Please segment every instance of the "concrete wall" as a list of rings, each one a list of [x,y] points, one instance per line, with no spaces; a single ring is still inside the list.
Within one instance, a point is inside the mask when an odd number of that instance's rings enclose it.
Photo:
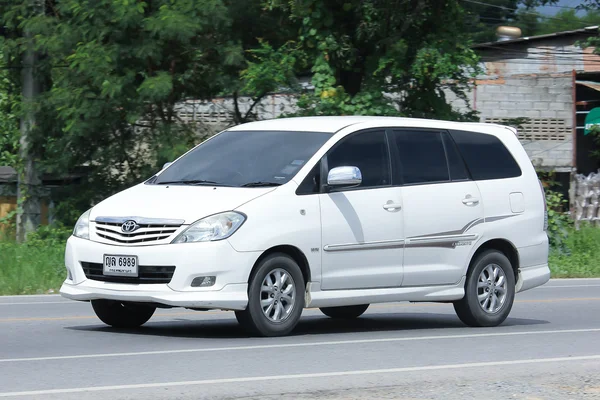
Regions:
[[[520,75],[508,76],[496,79],[481,79],[477,81],[477,86],[470,95],[473,100],[473,106],[480,114],[481,122],[502,123],[508,123],[508,119],[527,118],[519,130],[519,138],[535,165],[567,172],[572,165],[573,159],[573,144],[572,140],[574,119],[573,110],[572,83],[572,76],[568,75],[534,75],[524,76]]]

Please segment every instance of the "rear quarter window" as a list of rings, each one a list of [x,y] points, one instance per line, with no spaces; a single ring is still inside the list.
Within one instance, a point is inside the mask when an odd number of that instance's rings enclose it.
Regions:
[[[502,142],[495,136],[476,132],[458,131],[452,131],[451,135],[455,142],[470,172],[472,179],[477,180],[484,180],[503,179],[521,176],[522,172],[518,164],[510,152]]]

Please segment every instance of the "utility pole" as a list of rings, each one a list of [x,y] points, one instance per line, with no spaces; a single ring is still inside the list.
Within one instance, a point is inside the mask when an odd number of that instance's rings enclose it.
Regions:
[[[27,233],[34,231],[41,223],[41,203],[40,199],[41,185],[41,178],[36,166],[35,156],[31,148],[31,131],[36,127],[35,103],[41,91],[41,78],[36,70],[37,62],[39,57],[33,46],[33,34],[27,29],[24,33],[27,47],[23,55],[22,79],[23,112],[20,125],[21,134],[20,143],[20,157],[22,161],[22,171],[19,171],[17,192],[19,207],[17,218],[17,240],[23,242],[26,238]],[[29,0],[33,14],[40,14],[44,12],[44,0]]]

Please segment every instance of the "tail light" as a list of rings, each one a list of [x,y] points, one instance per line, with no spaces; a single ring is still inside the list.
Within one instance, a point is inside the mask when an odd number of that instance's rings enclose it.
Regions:
[[[539,181],[540,187],[542,194],[543,201],[544,207],[544,217],[543,230],[546,231],[547,231],[548,227],[548,215],[547,204],[546,200],[544,186],[543,188],[543,184],[540,179]]]

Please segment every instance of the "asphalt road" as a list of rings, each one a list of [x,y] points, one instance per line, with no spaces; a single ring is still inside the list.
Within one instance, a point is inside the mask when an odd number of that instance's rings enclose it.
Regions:
[[[293,399],[529,399],[600,399],[600,280],[552,280],[547,285],[518,295],[509,319],[500,328],[466,328],[456,317],[451,305],[401,303],[374,305],[358,320],[347,322],[332,321],[315,310],[306,310],[294,335],[281,338],[249,338],[238,326],[231,312],[196,312],[182,309],[158,310],[153,319],[140,330],[124,331],[108,329],[96,319],[89,304],[69,301],[58,296],[32,296],[0,297],[0,398],[61,399]]]

